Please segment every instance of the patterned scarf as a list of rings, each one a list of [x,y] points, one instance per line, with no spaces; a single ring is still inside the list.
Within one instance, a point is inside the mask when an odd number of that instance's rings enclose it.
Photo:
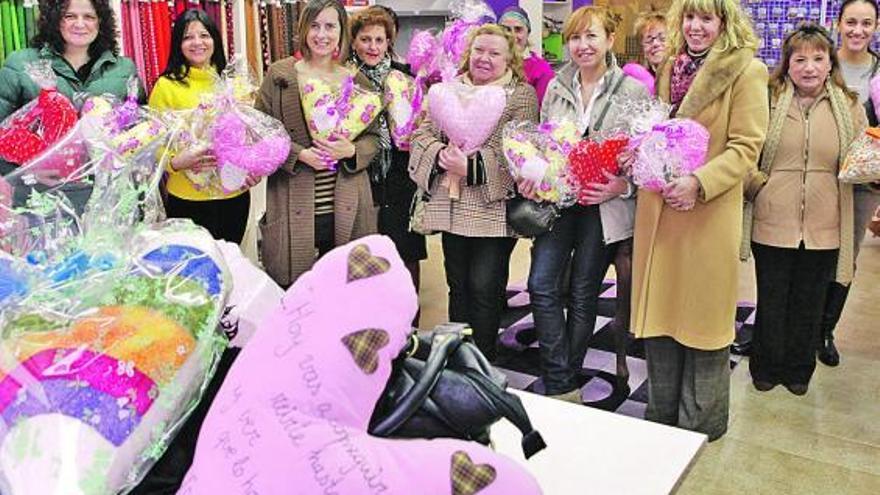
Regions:
[[[673,64],[670,85],[670,102],[673,106],[671,115],[675,115],[702,65],[706,59],[706,55],[698,57],[691,56],[685,49],[675,60]]]
[[[370,166],[370,176],[373,183],[378,184],[383,183],[392,164],[391,156],[392,146],[388,120],[386,112],[382,112],[378,117],[379,151]],[[373,90],[383,94],[385,90],[385,80],[392,69],[390,56],[386,56],[380,63],[372,67],[363,62],[353,50],[351,58],[352,65],[365,75],[370,82]]]

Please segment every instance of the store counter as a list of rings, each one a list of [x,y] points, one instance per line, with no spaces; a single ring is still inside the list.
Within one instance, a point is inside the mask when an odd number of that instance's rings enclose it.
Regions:
[[[521,398],[534,426],[543,435],[548,447],[528,460],[524,459],[520,445],[521,433],[504,419],[492,428],[492,437],[497,451],[519,461],[530,470],[540,483],[546,495],[590,495],[613,494],[642,495],[668,494],[674,490],[686,474],[707,440],[705,435],[587,407],[576,405],[526,392],[510,390]]]

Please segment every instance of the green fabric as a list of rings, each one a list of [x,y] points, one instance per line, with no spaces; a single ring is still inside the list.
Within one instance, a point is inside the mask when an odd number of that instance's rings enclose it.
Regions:
[[[30,40],[34,37],[36,33],[35,26],[35,12],[36,8],[30,7],[25,9],[26,39],[26,40]]]
[[[6,56],[5,44],[3,35],[4,34],[0,33],[0,66],[4,63]],[[2,12],[2,8],[0,8],[0,29],[2,29],[2,21],[3,17]]]
[[[18,25],[18,29],[20,44],[18,47],[19,49],[27,46],[27,39],[25,25],[25,18],[24,9],[23,5],[22,0],[17,0],[16,5],[16,12]]]
[[[17,50],[22,47],[19,33],[18,24],[18,18],[14,1],[9,1],[9,10],[11,26],[10,26],[12,37],[13,42],[12,49]]]
[[[9,0],[0,0],[0,31],[2,31],[3,41],[7,56],[14,51],[12,18]]]
[[[27,48],[16,52],[7,58],[5,65],[0,70],[0,120],[30,101],[36,98],[39,93],[39,87],[30,79],[25,70],[27,63],[43,59],[50,60],[54,71],[58,77],[57,81],[59,92],[71,98],[77,93],[86,93],[94,95],[111,94],[124,99],[127,95],[127,86],[129,78],[137,75],[135,65],[130,59],[107,52],[100,56],[94,65],[85,83],[80,82],[71,66],[59,55],[49,48],[45,47],[41,49]],[[143,101],[143,90],[141,86],[141,101]]]

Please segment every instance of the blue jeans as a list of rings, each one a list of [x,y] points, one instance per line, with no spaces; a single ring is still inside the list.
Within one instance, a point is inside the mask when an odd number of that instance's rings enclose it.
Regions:
[[[594,330],[601,287],[605,275],[619,248],[629,240],[605,245],[598,206],[575,206],[564,210],[551,231],[536,238],[531,251],[531,267],[528,286],[538,340],[542,377],[547,395],[562,394],[578,387],[577,375],[582,366]],[[567,322],[560,288],[565,269],[571,259]]]

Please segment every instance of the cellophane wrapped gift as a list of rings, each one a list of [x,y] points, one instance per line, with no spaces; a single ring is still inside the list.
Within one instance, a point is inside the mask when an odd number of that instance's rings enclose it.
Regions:
[[[139,105],[139,84],[136,76],[128,80],[128,95],[122,102],[114,95],[107,94],[85,98],[80,111],[80,121],[83,135],[88,143],[101,143],[108,142],[115,152],[127,162],[138,161],[154,162],[160,146],[168,135],[168,127],[159,114],[150,108]],[[101,146],[93,146],[91,150],[93,155],[100,155],[103,151]]]
[[[620,158],[630,144],[630,137],[624,132],[614,129],[610,129],[593,133],[590,137],[579,142],[569,154],[569,164],[574,180],[579,192],[578,202],[586,205],[585,193],[595,184],[607,184],[610,180],[606,174],[617,176],[622,174],[620,167]]]
[[[41,89],[36,99],[28,103],[10,115],[0,123],[0,159],[16,165],[29,165],[31,170],[43,176],[58,179],[83,179],[82,167],[87,158],[85,144],[78,122],[78,113],[72,102],[57,90],[57,77],[52,69],[50,61],[41,60],[27,64],[25,72]]]
[[[185,219],[151,225],[157,213],[142,201],[158,186],[164,160],[129,162],[111,142],[89,144],[92,154],[85,171],[96,180],[84,215],[75,212],[62,192],[63,182],[41,191],[31,189],[22,197],[15,189],[25,187],[21,176],[34,173],[23,166],[0,180],[0,426],[0,492],[8,495],[46,493],[116,494],[134,487],[160,456],[200,397],[227,342],[218,325],[230,287],[227,270],[214,240],[203,230]]]
[[[300,86],[301,103],[311,138],[329,140],[340,138],[353,141],[365,130],[369,127],[383,109],[382,95],[365,89],[356,84],[353,76],[347,75],[340,81],[330,81],[318,76],[306,76]]]
[[[880,181],[880,128],[868,128],[863,134],[854,140],[850,147],[843,165],[839,173],[839,180],[846,183],[868,183]]]
[[[424,118],[425,112],[424,90],[422,82],[396,70],[391,70],[386,78],[385,85],[384,101],[388,116],[391,137],[398,148],[402,150],[409,150],[412,134]]]
[[[638,186],[658,193],[673,180],[693,173],[705,164],[709,141],[709,134],[705,127],[691,119],[671,119],[655,125],[651,131],[638,137],[631,173],[633,180]]]
[[[511,175],[516,179],[522,178],[532,182],[537,186],[536,194],[539,200],[549,202],[562,207],[570,206],[576,201],[578,192],[569,165],[568,156],[577,144],[579,139],[579,133],[574,123],[570,122],[537,124],[532,122],[510,122],[504,126],[502,141],[503,152],[508,164]]]
[[[440,82],[431,86],[428,95],[428,114],[432,122],[448,139],[450,143],[454,144],[466,155],[471,155],[480,149],[498,126],[507,102],[507,94],[503,87],[491,85],[473,86],[460,81]],[[459,199],[461,177],[447,172],[442,184],[448,189],[450,199]]]
[[[246,188],[246,180],[250,177],[258,178],[268,176],[277,170],[289,158],[291,143],[288,132],[280,121],[253,108],[253,102],[256,86],[243,59],[233,61],[216,84],[216,91],[204,95],[199,106],[192,110],[168,113],[168,118],[184,120],[184,129],[172,145],[175,153],[196,149],[210,149],[217,158],[217,168],[197,171],[189,169],[184,172],[196,189],[207,192],[210,196],[219,198]]]

